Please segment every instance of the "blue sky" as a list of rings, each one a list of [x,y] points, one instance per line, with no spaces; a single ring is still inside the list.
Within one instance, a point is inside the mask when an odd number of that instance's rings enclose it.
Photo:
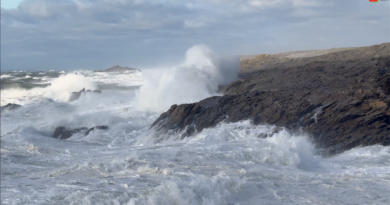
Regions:
[[[59,0],[23,0],[17,8],[14,0],[2,1],[1,10],[1,70],[31,70],[103,69],[116,65],[135,67],[143,69],[177,64],[183,57],[186,50],[195,44],[205,44],[220,55],[243,55],[341,47],[367,46],[390,41],[390,1],[384,1],[374,4],[364,0],[210,0]]]
[[[13,9],[17,8],[17,7],[22,0],[1,0],[1,7],[7,9]]]

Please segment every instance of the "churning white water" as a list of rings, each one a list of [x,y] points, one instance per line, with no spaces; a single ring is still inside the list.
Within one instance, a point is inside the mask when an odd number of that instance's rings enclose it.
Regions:
[[[104,74],[82,71],[64,73],[59,77],[50,80],[51,87],[27,89],[11,88],[20,91],[13,93],[9,89],[1,90],[2,103],[22,102],[23,107],[13,110],[3,110],[1,114],[1,204],[390,204],[390,148],[381,146],[359,147],[332,157],[325,158],[317,155],[317,151],[306,136],[296,135],[285,130],[275,132],[276,127],[269,125],[254,126],[249,120],[233,123],[224,123],[182,140],[180,133],[162,134],[149,127],[170,104],[192,102],[216,94],[216,85],[223,71],[208,49],[201,46],[189,51],[184,63],[174,68],[161,71],[161,75],[153,75],[153,71],[138,73]],[[81,132],[66,140],[50,138],[57,126],[76,127],[91,127],[106,124],[110,130],[95,130],[85,137]],[[67,102],[70,93],[89,86],[90,89],[102,89],[102,94],[88,94],[71,103]],[[128,87],[143,82],[145,86],[138,90]],[[265,134],[272,136],[267,138],[258,137]],[[116,77],[124,80],[113,81]],[[3,100],[3,93],[7,94]]]
[[[167,69],[154,70],[144,72],[145,80],[135,100],[137,109],[161,112],[166,111],[171,105],[195,102],[214,95],[217,95],[218,87],[220,85],[226,85],[236,79],[239,69],[238,59],[235,61],[224,59],[217,59],[210,49],[203,45],[198,45],[191,48],[187,51],[185,61],[181,64],[175,67]],[[226,62],[229,62],[229,65],[221,65]]]

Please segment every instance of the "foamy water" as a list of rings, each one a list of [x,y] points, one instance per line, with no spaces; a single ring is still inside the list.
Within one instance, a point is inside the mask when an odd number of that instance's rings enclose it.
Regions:
[[[207,50],[198,52],[195,56],[174,68],[168,68],[163,71],[148,71],[141,74],[128,73],[116,74],[96,74],[90,71],[75,71],[63,73],[49,80],[51,84],[43,88],[39,87],[30,89],[12,88],[1,90],[1,103],[20,102],[23,106],[18,109],[1,111],[1,204],[390,204],[390,147],[374,146],[356,148],[332,157],[321,157],[305,135],[290,133],[287,129],[274,133],[277,128],[271,125],[253,125],[249,120],[233,123],[224,123],[182,140],[180,133],[159,133],[149,127],[169,103],[191,102],[205,96],[216,95],[212,85],[218,78],[219,68]],[[106,124],[110,130],[94,130],[86,137],[81,132],[66,140],[58,140],[50,137],[57,126],[76,127],[91,127]],[[84,94],[77,102],[66,102],[71,92],[88,86],[92,89],[102,88],[103,94]],[[138,83],[154,83],[138,90],[131,87]],[[184,91],[203,82],[203,85],[190,89],[194,95],[189,97]],[[200,57],[204,63],[189,67],[188,62],[196,63]],[[178,73],[186,73],[182,79],[175,81]],[[175,84],[175,95],[169,93]],[[154,100],[161,103],[143,103]],[[198,74],[194,81],[186,77],[194,79],[193,74]],[[265,134],[272,137],[260,138]],[[116,77],[124,80],[114,81]],[[40,73],[41,78],[47,75]]]

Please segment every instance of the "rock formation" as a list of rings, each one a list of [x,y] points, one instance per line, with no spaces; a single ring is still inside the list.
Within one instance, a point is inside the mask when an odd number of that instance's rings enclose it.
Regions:
[[[68,101],[68,102],[72,102],[78,100],[81,96],[81,94],[85,92],[89,92],[101,94],[102,92],[99,90],[93,90],[95,91],[89,90],[85,90],[85,88],[84,88],[78,92],[72,92],[70,97]]]
[[[289,52],[274,54],[262,54],[255,56],[240,56],[241,72],[243,74],[252,72],[258,70],[262,70],[271,69],[279,67],[292,67],[292,63],[295,66],[301,66],[306,64],[312,59],[315,59],[310,57],[320,56],[341,51],[351,51],[358,48],[334,48],[332,49],[319,50],[305,51],[297,51]]]
[[[71,137],[73,135],[80,132],[84,132],[85,137],[86,136],[92,131],[96,129],[107,130],[110,128],[107,126],[98,126],[90,128],[83,127],[71,129],[64,127],[61,126],[56,128],[54,133],[53,133],[52,137],[58,139],[67,139]]]
[[[97,127],[93,127],[87,130],[87,132],[85,132],[85,136],[89,135],[90,132],[96,129],[104,130],[108,130],[109,127],[107,126],[95,126]]]
[[[191,136],[192,133],[201,131],[205,128],[212,127],[223,121],[228,122],[234,122],[250,119],[255,124],[271,124],[288,128],[293,131],[302,129],[309,134],[319,148],[325,148],[330,155],[361,145],[371,145],[375,144],[390,145],[390,43],[344,51],[308,58],[297,63],[286,64],[272,69],[259,69],[241,76],[244,77],[224,88],[225,95],[221,97],[212,97],[193,104],[174,105],[154,122],[152,126],[161,131],[181,131],[187,129],[183,136]]]
[[[88,130],[88,128],[84,127],[72,129],[70,129],[63,127],[60,127],[56,128],[54,133],[53,133],[52,137],[58,139],[67,139],[71,137],[74,134],[79,132]]]

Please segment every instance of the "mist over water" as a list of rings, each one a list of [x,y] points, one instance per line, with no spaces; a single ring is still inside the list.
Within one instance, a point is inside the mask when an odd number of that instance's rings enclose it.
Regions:
[[[136,104],[137,108],[144,110],[162,112],[167,110],[170,106],[174,104],[193,103],[209,97],[217,95],[218,89],[220,85],[226,85],[234,81],[238,74],[240,67],[239,68],[238,58],[220,59],[205,45],[197,45],[189,49],[186,53],[186,57],[184,62],[176,67],[160,70],[146,71],[144,74],[144,82],[137,95]],[[233,63],[223,66],[221,65],[228,61]]]
[[[3,88],[2,81],[1,104],[14,103],[22,104],[22,108],[1,111],[1,204],[390,204],[390,147],[377,146],[357,148],[329,158],[320,157],[306,135],[291,133],[287,129],[280,130],[271,125],[254,125],[249,120],[233,123],[222,123],[214,128],[207,129],[191,137],[181,140],[181,133],[162,134],[150,129],[150,125],[173,104],[190,103],[218,94],[218,86],[226,84],[235,79],[237,61],[232,58],[220,59],[206,46],[196,46],[189,49],[184,62],[171,69],[121,73],[95,73],[91,71],[52,72],[28,73],[2,73],[0,78],[18,82]],[[59,140],[50,137],[58,125],[72,128],[97,126],[106,125],[110,130],[95,130],[86,136],[81,132],[66,140]],[[67,102],[71,93],[83,89],[102,89],[102,94],[87,93],[75,102]],[[28,75],[37,80],[29,81],[20,78]],[[44,83],[45,87],[34,85],[38,82]],[[272,136],[267,138],[258,137],[264,135]]]
[[[129,90],[142,85],[142,74],[139,72],[116,73],[112,74],[95,72],[83,70],[81,71],[73,71],[66,73],[63,71],[57,72],[53,71],[47,72],[36,72],[40,76],[33,82],[27,81],[17,77],[20,73],[24,74],[27,72],[17,72],[16,75],[12,72],[4,73],[1,76],[10,80],[2,83],[1,98],[1,106],[5,105],[9,103],[25,104],[41,98],[49,98],[58,101],[64,102],[68,101],[72,92],[78,92],[84,88],[87,90],[96,90],[94,89],[109,90]]]

